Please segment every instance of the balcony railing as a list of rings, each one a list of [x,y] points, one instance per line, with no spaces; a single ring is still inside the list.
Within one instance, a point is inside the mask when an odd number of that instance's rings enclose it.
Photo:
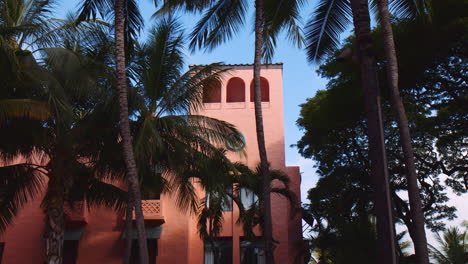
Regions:
[[[64,210],[65,215],[66,219],[66,227],[69,228],[74,228],[81,227],[87,224],[87,213],[86,206],[85,202],[81,201],[77,202],[74,202],[72,207],[68,202],[65,203]]]
[[[162,211],[162,205],[161,200],[142,200],[142,206],[143,214],[145,221],[146,225],[159,225],[165,223]],[[135,212],[133,215],[133,219],[135,220]]]

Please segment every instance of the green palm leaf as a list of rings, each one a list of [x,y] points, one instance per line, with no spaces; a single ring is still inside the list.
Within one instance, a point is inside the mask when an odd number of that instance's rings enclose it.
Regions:
[[[228,40],[232,39],[244,23],[247,9],[247,0],[218,0],[209,7],[195,27],[190,37],[191,38],[190,47],[192,50],[204,48],[207,50],[211,50]]]
[[[439,264],[464,264],[468,262],[468,253],[467,232],[460,232],[457,227],[452,227],[443,233],[443,236],[437,233],[436,238],[440,246],[440,250],[429,244],[430,256]]]
[[[27,164],[18,164],[16,165],[12,165],[0,167],[0,233],[4,232],[6,228],[18,211],[24,205],[35,198],[40,194],[44,187],[44,183],[40,169],[38,167]]]
[[[320,0],[312,15],[311,19],[307,23],[305,29],[305,38],[307,43],[306,48],[309,62],[317,62],[322,60],[327,56],[332,54],[339,47],[340,41],[340,34],[344,32],[351,21],[352,14],[349,1],[347,0]]]
[[[304,42],[300,19],[300,10],[305,2],[304,0],[281,0],[279,1],[265,1],[264,10],[265,17],[263,57],[267,63],[273,59],[274,51],[276,47],[277,39],[281,31],[286,31],[286,36],[293,44],[299,48],[303,45]]]

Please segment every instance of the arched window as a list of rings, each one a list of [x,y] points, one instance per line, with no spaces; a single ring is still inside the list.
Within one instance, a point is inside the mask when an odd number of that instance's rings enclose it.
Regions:
[[[204,87],[203,92],[203,103],[220,103],[221,101],[221,82],[217,80],[215,80],[209,85]]]
[[[261,90],[261,97],[262,95],[261,101],[264,102],[269,102],[269,83],[267,79],[263,77],[260,77],[260,81],[261,85],[260,84]],[[254,81],[252,80],[250,87],[250,101],[253,102],[254,100]]]
[[[229,80],[227,84],[227,102],[245,102],[245,84],[244,82],[241,78],[235,77]]]

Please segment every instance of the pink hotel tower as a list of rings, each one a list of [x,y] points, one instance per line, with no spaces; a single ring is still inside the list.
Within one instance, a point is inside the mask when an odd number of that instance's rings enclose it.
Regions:
[[[143,205],[151,264],[215,264],[211,245],[206,244],[198,237],[196,217],[178,211],[170,195],[162,195],[159,200],[144,200]],[[64,264],[122,264],[124,248],[124,217],[107,208],[95,208],[91,210],[78,206],[72,210],[67,208],[67,228],[65,233]],[[245,148],[246,156],[230,155],[231,160],[241,162],[253,168],[259,163],[255,124],[253,96],[253,65],[226,65],[232,70],[222,76],[222,81],[213,86],[209,94],[204,94],[204,108],[198,114],[221,119],[234,124],[244,136],[246,144]],[[286,166],[285,161],[284,126],[282,76],[283,64],[265,64],[261,71],[262,105],[266,145],[269,161],[272,168],[284,171],[291,179],[290,189],[300,198],[300,187],[301,179],[298,166]],[[0,264],[42,264],[44,260],[44,243],[42,236],[44,229],[44,216],[40,207],[41,197],[22,208],[12,225],[0,237]],[[275,250],[275,259],[277,264],[289,264],[304,263],[304,243],[302,237],[301,214],[291,216],[289,204],[285,199],[273,194],[271,198],[274,239],[279,242]],[[236,224],[239,211],[235,205],[224,212],[224,220],[222,232],[216,244],[220,249],[221,264],[264,263],[262,251],[258,246],[243,239],[242,227]],[[200,198],[204,195],[199,189]]]

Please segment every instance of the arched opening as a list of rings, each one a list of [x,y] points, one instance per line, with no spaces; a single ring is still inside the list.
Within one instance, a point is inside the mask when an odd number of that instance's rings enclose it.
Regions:
[[[229,102],[245,102],[245,84],[244,82],[241,78],[235,77],[229,80],[227,84],[227,96],[226,101]]]
[[[204,87],[203,92],[203,103],[220,103],[221,101],[221,82],[217,80],[215,80],[209,85]]]
[[[269,102],[269,83],[267,79],[263,77],[260,77],[261,98],[261,101],[264,102]],[[250,101],[253,102],[254,102],[254,81],[252,80],[250,87]]]

